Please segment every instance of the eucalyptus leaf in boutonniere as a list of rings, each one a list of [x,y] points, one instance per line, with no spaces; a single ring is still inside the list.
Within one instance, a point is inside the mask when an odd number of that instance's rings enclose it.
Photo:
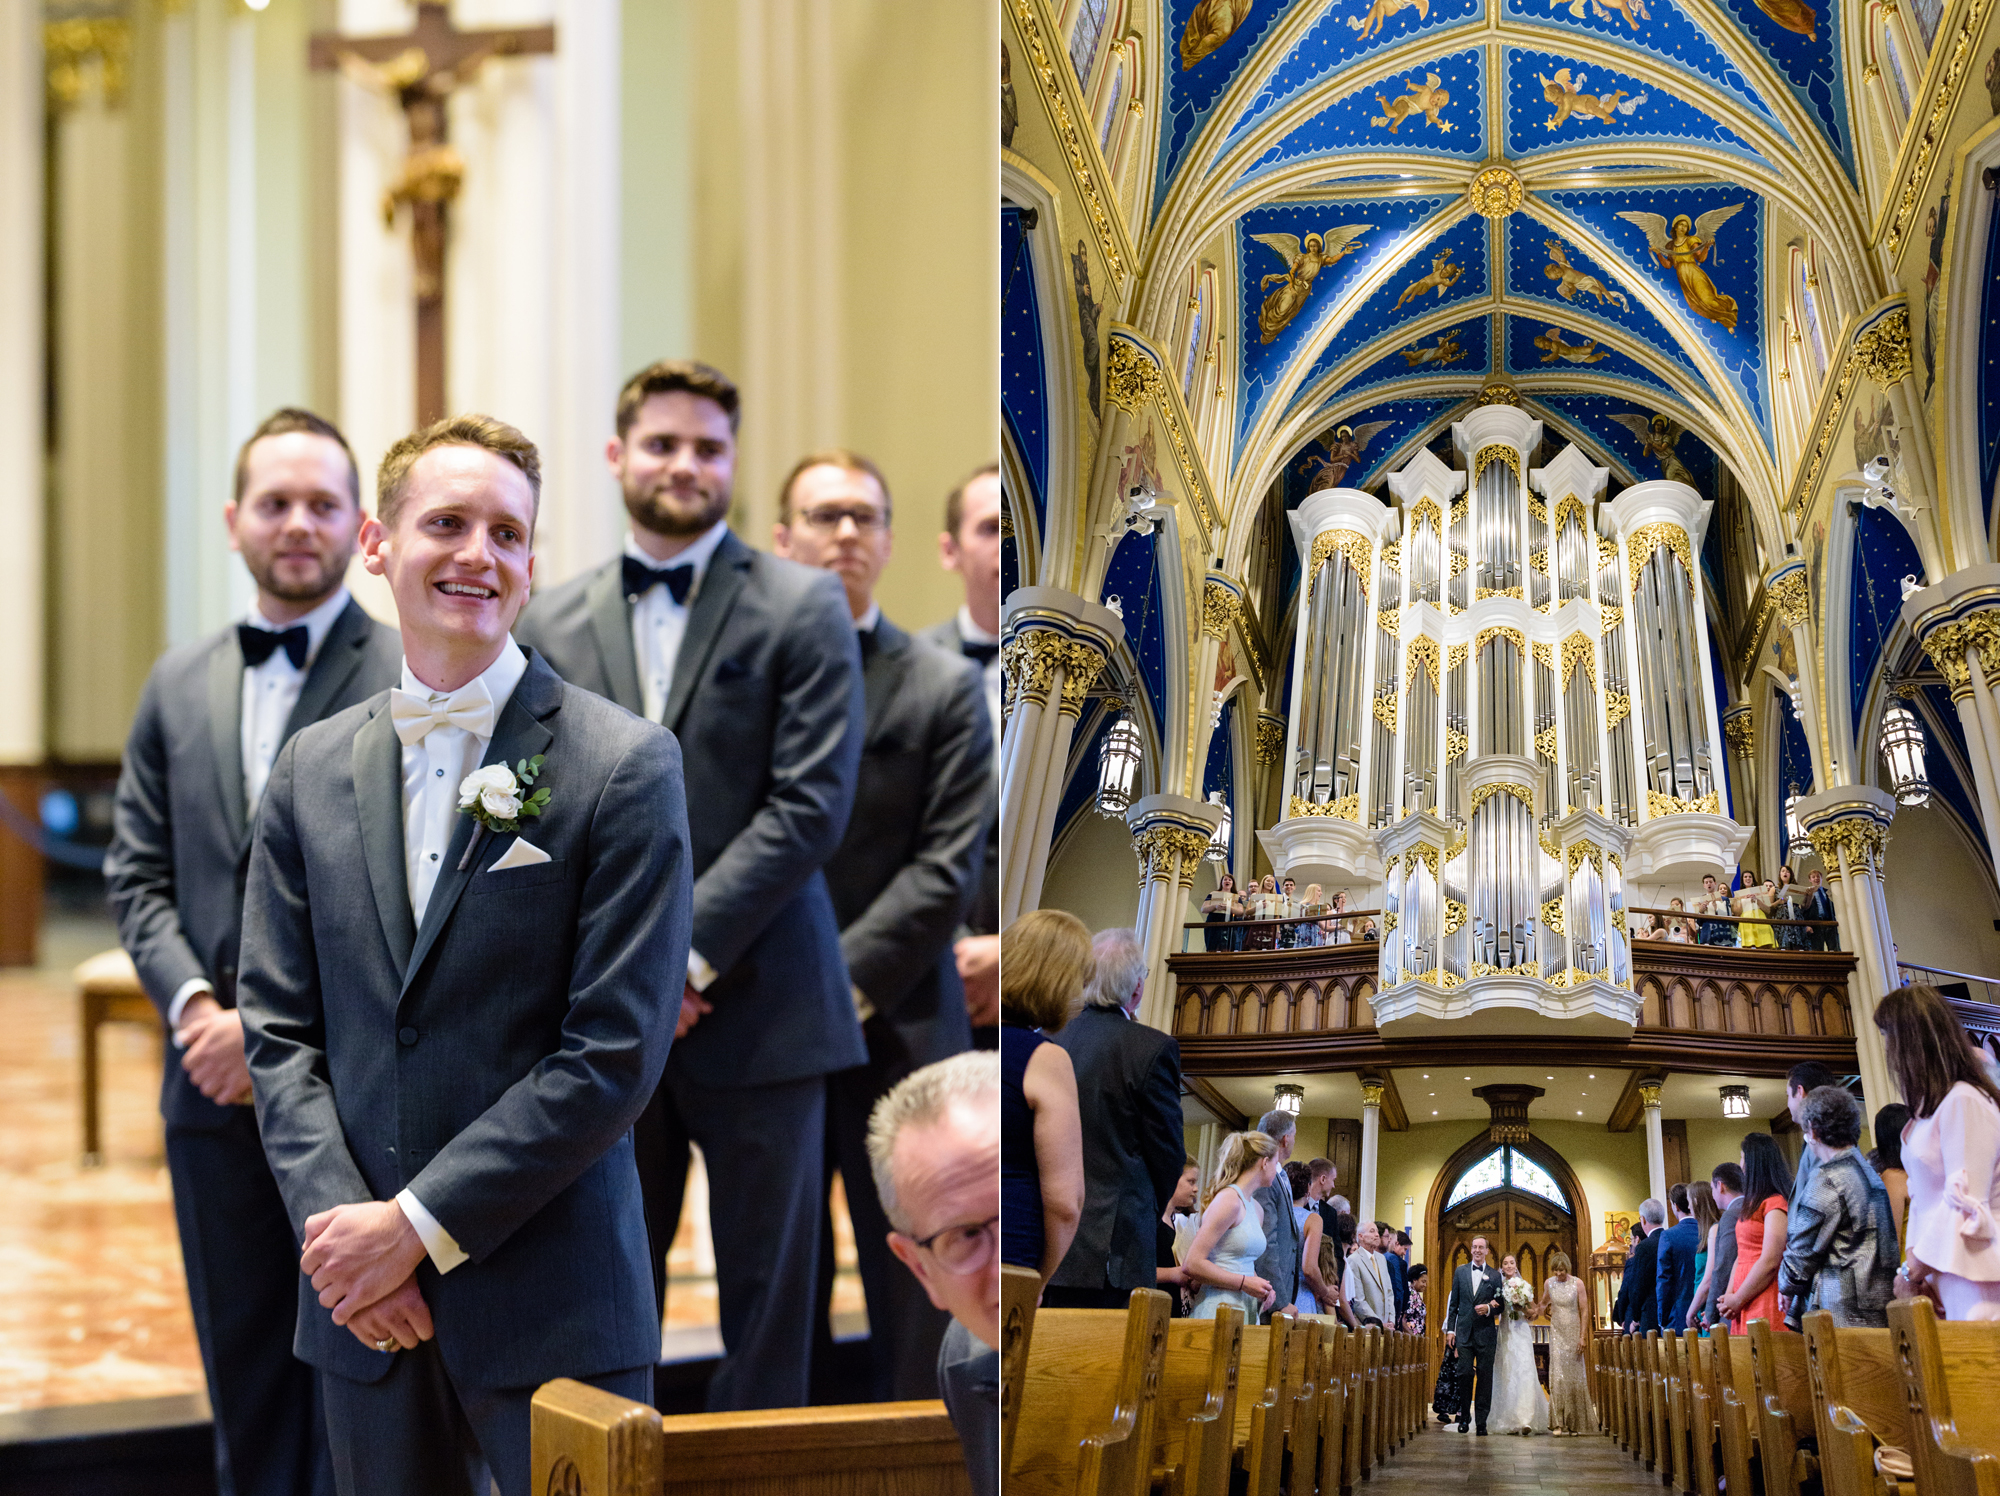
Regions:
[[[548,787],[532,788],[545,760],[540,753],[510,769],[503,763],[484,766],[465,776],[459,787],[459,813],[472,816],[478,826],[458,866],[460,871],[469,866],[486,833],[519,834],[523,818],[540,816],[552,797]]]

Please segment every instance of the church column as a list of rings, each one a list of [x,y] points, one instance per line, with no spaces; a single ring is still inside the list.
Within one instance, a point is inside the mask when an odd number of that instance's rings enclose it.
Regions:
[[[1641,1081],[1639,1086],[1647,1151],[1648,1195],[1665,1202],[1668,1186],[1666,1174],[1664,1138],[1661,1111],[1661,1082],[1657,1080]]]
[[[1888,1073],[1883,1042],[1873,1018],[1880,997],[1901,985],[1882,882],[1882,856],[1896,805],[1892,797],[1868,786],[1852,786],[1800,799],[1798,816],[1821,862],[1846,944],[1853,949],[1858,962],[1850,986],[1850,1011],[1867,1114],[1897,1099],[1897,1091]]]
[[[2000,564],[1984,563],[1949,576],[1943,583],[1914,592],[1903,601],[1902,618],[1946,681],[1964,733],[1989,852],[2000,867],[2000,702],[1996,702],[1995,688],[2000,685]]]
[[[1172,1033],[1172,981],[1165,958],[1180,947],[1181,926],[1187,921],[1190,891],[1220,817],[1216,806],[1185,796],[1160,794],[1134,802],[1126,816],[1140,864],[1141,890],[1136,926],[1147,964],[1146,983],[1138,1016],[1141,1021],[1166,1032]]]
[[[1241,616],[1244,598],[1240,584],[1220,572],[1207,573],[1202,596],[1202,623],[1191,680],[1193,695],[1188,705],[1187,758],[1182,777],[1182,790],[1195,798],[1203,798],[1203,776],[1215,720],[1215,677],[1221,650],[1231,628]]]
[[[1720,719],[1725,742],[1736,759],[1734,781],[1735,800],[1728,808],[1733,820],[1760,829],[1756,796],[1757,774],[1753,707],[1745,703],[1731,709]],[[1741,855],[1744,861],[1755,866],[1760,839],[1756,828]]]
[[[1857,333],[1853,345],[1865,376],[1878,385],[1889,402],[1897,430],[1916,434],[1927,429],[1922,395],[1912,371],[1910,325],[1907,309],[1899,305],[1883,314]],[[1940,493],[1934,456],[1927,440],[1905,441],[1894,476],[1900,497],[1915,510],[1910,523],[1928,576],[1942,578],[1948,573],[1937,516],[1936,496]]]
[[[1811,788],[1826,789],[1837,783],[1832,772],[1838,768],[1831,760],[1819,703],[1818,668],[1819,662],[1809,624],[1810,614],[1806,568],[1801,561],[1780,568],[1767,579],[1767,593],[1792,637],[1798,673],[1799,706],[1805,720],[1815,783]]]
[[[1096,683],[1110,654],[1123,642],[1123,622],[1109,609],[1058,589],[1025,586],[1008,597],[1002,622],[1002,660],[1009,704],[1001,742],[1001,927],[1037,906],[1073,731],[1084,701]]]
[[[1363,1101],[1361,1151],[1356,1219],[1359,1223],[1377,1220],[1376,1204],[1381,1117],[1385,1086],[1382,1080],[1364,1077],[1361,1082]]]

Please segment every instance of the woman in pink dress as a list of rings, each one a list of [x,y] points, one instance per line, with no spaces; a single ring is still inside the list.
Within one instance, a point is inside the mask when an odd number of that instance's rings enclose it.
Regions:
[[[1792,1186],[1791,1173],[1770,1133],[1750,1133],[1743,1140],[1741,1162],[1745,1185],[1740,1216],[1736,1229],[1738,1249],[1728,1291],[1717,1300],[1717,1311],[1728,1317],[1732,1333],[1743,1333],[1751,1319],[1763,1319],[1781,1329],[1784,1317],[1778,1305],[1778,1270],[1785,1247],[1788,1201]]]
[[[1896,1295],[1929,1294],[1949,1320],[2000,1319],[2000,1132],[2000,1094],[1965,1030],[1935,988],[1914,985],[1887,994],[1877,1007],[1876,1020],[1885,1040],[1887,1066],[1912,1114],[1903,1134],[1902,1162],[1907,1172],[1909,1197],[1904,1264],[1897,1274]]]

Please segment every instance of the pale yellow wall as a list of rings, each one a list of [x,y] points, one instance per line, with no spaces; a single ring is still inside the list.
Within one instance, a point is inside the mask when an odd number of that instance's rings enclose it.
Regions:
[[[1041,896],[1041,907],[1062,909],[1077,915],[1092,930],[1133,926],[1138,910],[1138,870],[1130,833],[1123,822],[1087,813],[1072,829],[1048,868]]]
[[[1899,809],[1889,838],[1884,883],[1893,936],[1899,956],[1923,965],[1982,976],[2000,975],[2000,934],[1992,922],[2000,913],[1993,896],[1991,877],[1940,809]]]

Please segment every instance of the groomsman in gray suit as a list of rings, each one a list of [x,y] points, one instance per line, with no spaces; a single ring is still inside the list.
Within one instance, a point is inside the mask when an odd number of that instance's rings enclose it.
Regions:
[[[845,837],[827,868],[847,969],[868,1050],[868,1064],[829,1076],[826,1174],[841,1172],[868,1306],[874,1399],[921,1399],[935,1395],[938,1353],[950,1316],[930,1303],[920,1282],[897,1266],[889,1245],[890,1224],[876,1195],[867,1149],[868,1118],[876,1102],[912,1071],[970,1048],[970,1026],[951,944],[974,891],[987,833],[992,739],[978,671],[962,657],[921,644],[885,617],[873,593],[893,548],[890,492],[877,466],[859,453],[837,449],[810,454],[796,465],[781,491],[781,518],[773,534],[776,554],[836,573],[843,586],[863,659],[866,725],[855,803]],[[832,1281],[830,1214],[822,1236],[818,1303],[814,1312],[817,1355],[832,1347],[824,1328]]]
[[[1001,731],[1001,672],[999,663],[1001,523],[1002,494],[997,464],[986,464],[949,494],[939,541],[941,565],[961,576],[965,601],[954,616],[922,631],[917,637],[944,650],[961,653],[979,665],[995,746]],[[997,774],[989,812],[989,833],[978,888],[955,953],[977,1042],[983,1049],[997,1046],[999,986],[999,849]]]
[[[362,528],[366,566],[391,584],[403,639],[401,685],[299,733],[279,756],[264,796],[250,871],[240,992],[264,1145],[301,1241],[297,1351],[321,1371],[336,1481],[343,1496],[483,1496],[488,1468],[505,1496],[529,1496],[531,1395],[550,1378],[572,1377],[631,1398],[649,1397],[660,1343],[630,1129],[652,1094],[673,1036],[688,945],[691,874],[678,749],[669,733],[563,681],[508,633],[529,592],[539,494],[539,455],[522,433],[486,416],[443,420],[391,447],[378,472],[378,515]]]
[[[836,576],[753,550],[727,528],[739,403],[731,381],[706,365],[668,360],[641,371],[622,390],[606,452],[632,522],[622,557],[536,597],[519,632],[565,678],[672,730],[685,756],[695,881],[692,948],[687,957],[679,1036],[658,1094],[634,1134],[650,1225],[656,1294],[664,1302],[664,1258],[680,1218],[690,1144],[699,1145],[711,1172],[710,1211],[725,1358],[707,1389],[710,1410],[797,1406],[807,1401],[823,1178],[827,1076],[867,1061],[842,953],[839,917],[823,871],[848,825],[865,727],[860,655],[844,590]]]
[[[251,824],[279,749],[298,730],[387,688],[396,678],[401,650],[396,632],[372,620],[349,595],[343,581],[363,519],[353,456],[335,426],[304,410],[280,409],[262,423],[241,448],[225,521],[258,591],[247,620],[165,654],[147,680],[124,757],[105,878],[120,937],[173,1037],[164,1069],[160,1108],[190,1301],[213,1413],[218,1490],[228,1496],[330,1492],[332,1478],[315,1371],[293,1355],[299,1248],[264,1154],[253,1112],[236,989]]]

